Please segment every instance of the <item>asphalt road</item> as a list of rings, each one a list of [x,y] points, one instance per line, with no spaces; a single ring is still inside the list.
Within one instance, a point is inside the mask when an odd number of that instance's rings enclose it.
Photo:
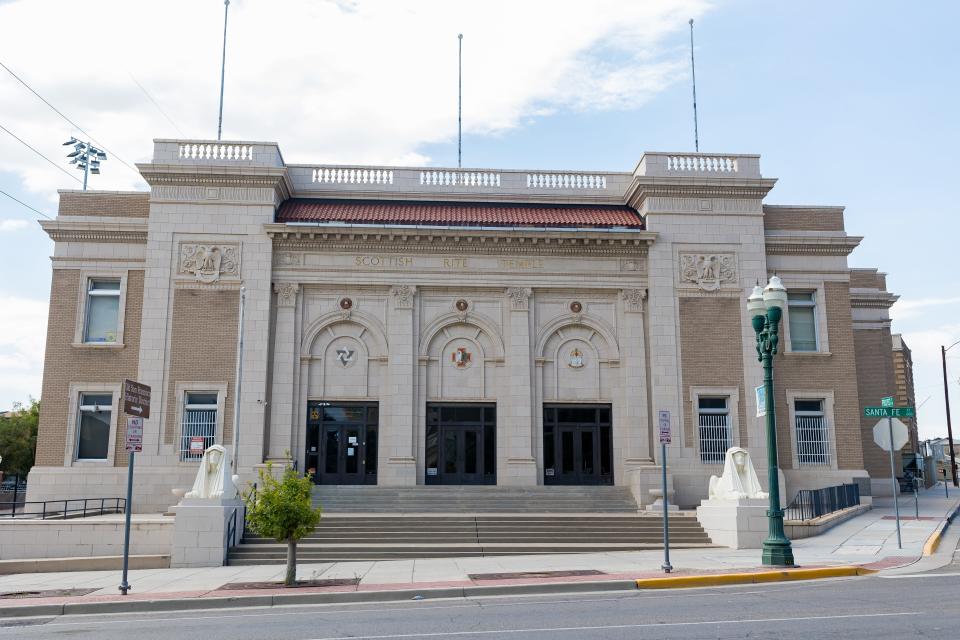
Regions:
[[[960,571],[894,578],[872,577],[674,591],[636,591],[600,594],[461,599],[357,605],[299,606],[173,613],[75,616],[25,620],[0,620],[0,639],[32,640],[46,638],[141,640],[165,639],[188,640],[328,640],[341,639],[398,640],[412,638],[471,640],[475,639],[554,638],[562,640],[622,639],[777,638],[905,639],[918,637],[949,638],[960,628],[960,599],[947,595],[959,593]]]

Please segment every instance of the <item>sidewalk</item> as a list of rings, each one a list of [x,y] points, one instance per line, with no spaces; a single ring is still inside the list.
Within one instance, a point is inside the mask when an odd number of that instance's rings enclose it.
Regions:
[[[662,577],[663,551],[640,551],[591,554],[573,554],[300,564],[297,571],[299,580],[347,580],[350,584],[304,587],[288,590],[223,588],[234,583],[281,581],[285,570],[282,565],[202,568],[198,569],[151,569],[130,571],[131,595],[124,598],[118,595],[119,571],[20,574],[0,576],[0,593],[63,590],[87,590],[83,595],[73,594],[50,597],[0,598],[0,618],[6,608],[30,605],[135,600],[205,599],[223,597],[331,593],[427,590],[520,585],[548,585],[597,588],[597,583],[609,582],[608,588],[640,578]],[[945,500],[942,484],[920,494],[920,520],[914,518],[913,498],[900,497],[903,547],[898,549],[892,499],[875,501],[873,509],[816,537],[793,542],[796,564],[805,567],[863,566],[878,570],[909,565],[921,557],[924,544],[948,515],[960,506],[960,490]],[[762,570],[759,550],[733,550],[725,548],[679,549],[670,552],[675,575],[698,575]],[[581,575],[553,576],[542,574],[543,572],[586,572]],[[953,549],[942,549],[948,563]],[[537,573],[541,575],[516,576],[520,573]]]

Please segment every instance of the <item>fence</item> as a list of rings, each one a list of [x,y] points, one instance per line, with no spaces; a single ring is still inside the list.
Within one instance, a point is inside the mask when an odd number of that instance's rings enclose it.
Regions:
[[[125,498],[81,498],[73,499],[47,501],[11,502],[0,502],[0,518],[5,517],[52,519],[56,518],[63,519],[124,512],[126,504]]]
[[[860,501],[859,485],[855,484],[846,484],[813,490],[800,490],[797,496],[785,511],[784,518],[788,520],[810,520],[840,510],[859,505]]]

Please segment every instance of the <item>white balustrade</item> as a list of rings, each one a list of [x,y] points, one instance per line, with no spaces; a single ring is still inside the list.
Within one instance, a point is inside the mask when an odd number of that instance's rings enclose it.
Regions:
[[[667,156],[667,167],[668,171],[687,172],[724,173],[737,173],[739,170],[737,158],[733,157],[719,156],[710,156],[699,155],[695,156]]]
[[[420,172],[420,184],[427,186],[454,186],[477,187],[490,187],[497,188],[501,186],[501,177],[500,173],[484,172],[442,171],[426,170]]]
[[[561,173],[541,174],[526,174],[527,188],[558,189],[607,189],[607,177],[600,175]]]
[[[223,143],[179,143],[178,148],[178,157],[182,159],[193,160],[234,161],[253,161],[253,150],[251,145],[245,144]]]
[[[332,167],[323,167],[312,170],[312,182],[323,184],[391,185],[394,183],[394,171],[388,169],[366,168]]]

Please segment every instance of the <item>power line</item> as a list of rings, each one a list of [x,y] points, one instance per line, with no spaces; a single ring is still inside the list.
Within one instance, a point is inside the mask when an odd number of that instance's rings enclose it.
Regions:
[[[81,127],[65,115],[42,96],[8,67],[0,61],[0,65],[13,77],[32,93],[66,121],[91,140],[96,143],[103,149],[109,153],[124,165],[139,175],[139,171],[125,161],[116,153],[109,149]]]
[[[145,95],[170,124],[186,139],[186,135],[171,118],[162,108],[160,105],[147,90],[133,75],[132,73],[128,72],[128,74],[133,82],[138,86]]]
[[[54,220],[52,217],[38,210],[31,206],[16,198],[10,194],[0,189],[0,194],[4,195],[27,208],[50,220]]]
[[[75,175],[71,174],[62,167],[20,138],[8,129],[7,129],[0,123],[0,128],[15,139],[41,157],[56,168],[71,178],[79,182],[81,181]]]

